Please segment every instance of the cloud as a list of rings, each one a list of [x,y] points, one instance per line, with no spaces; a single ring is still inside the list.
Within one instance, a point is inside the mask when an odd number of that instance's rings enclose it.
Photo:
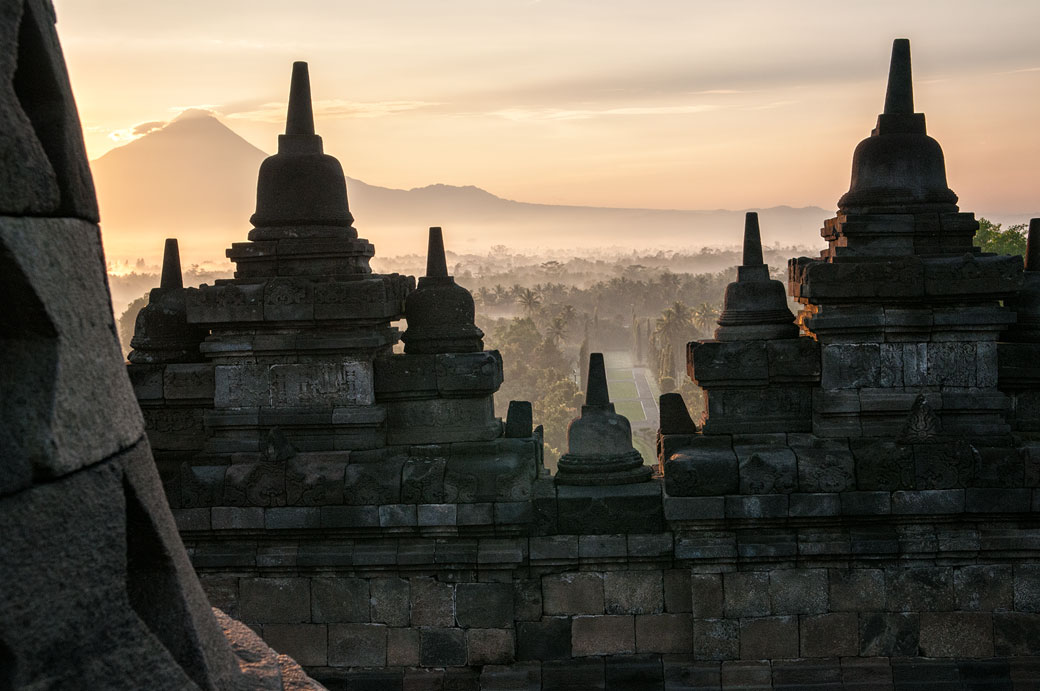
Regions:
[[[165,121],[151,121],[149,122],[141,123],[134,126],[131,130],[131,134],[136,137],[141,136],[163,128],[168,123]]]
[[[693,104],[689,105],[655,106],[631,106],[596,109],[528,108],[510,108],[494,111],[488,114],[513,121],[533,120],[582,120],[603,117],[630,116],[652,116],[690,114],[719,110],[721,106],[709,104]]]
[[[433,102],[406,100],[392,101],[360,102],[337,99],[313,101],[312,106],[315,119],[365,118],[379,117],[439,105]],[[283,102],[267,102],[247,110],[221,109],[221,113],[231,119],[248,120],[258,122],[283,123],[286,116],[287,104]]]

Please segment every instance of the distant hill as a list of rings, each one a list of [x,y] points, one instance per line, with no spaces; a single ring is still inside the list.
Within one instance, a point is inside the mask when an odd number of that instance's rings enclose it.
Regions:
[[[158,261],[165,236],[180,238],[183,264],[222,260],[230,242],[245,240],[254,206],[257,170],[267,154],[246,141],[206,111],[187,111],[178,118],[91,162],[100,204],[104,242],[108,259]],[[652,247],[696,249],[700,247],[739,244],[744,210],[689,211],[571,206],[526,203],[503,199],[475,186],[460,187],[438,184],[407,190],[378,187],[348,177],[348,195],[359,233],[375,243],[379,256],[424,252],[427,226],[444,226],[449,246],[460,251],[485,252],[496,244],[524,250],[617,247],[645,250]],[[818,207],[792,208],[783,206],[760,210],[765,244],[821,246],[818,229],[831,213]]]

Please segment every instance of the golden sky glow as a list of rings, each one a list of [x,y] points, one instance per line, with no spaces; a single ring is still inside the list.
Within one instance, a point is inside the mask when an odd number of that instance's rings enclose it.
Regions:
[[[951,188],[960,195],[962,209],[998,218],[1040,214],[1040,1],[860,2],[528,0],[293,0],[180,0],[173,2],[109,0],[55,0],[58,25],[92,159],[156,122],[168,121],[186,107],[206,107],[255,145],[271,153],[283,123],[291,60],[309,60],[318,131],[349,176],[377,185],[402,188],[438,183],[480,186],[502,197],[532,202],[687,209],[817,205],[830,209],[848,187],[852,149],[870,130],[882,106],[891,39],[906,36],[913,44],[916,109],[927,114],[928,130],[945,149]]]

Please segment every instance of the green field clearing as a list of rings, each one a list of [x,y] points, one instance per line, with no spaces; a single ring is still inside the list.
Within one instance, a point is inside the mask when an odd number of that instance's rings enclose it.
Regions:
[[[607,372],[608,381],[626,380],[631,381],[633,378],[633,374],[631,368],[619,368],[617,369],[608,369]]]
[[[638,401],[632,400],[620,401],[614,402],[615,409],[617,413],[627,418],[631,423],[645,421],[646,419],[641,405]]]
[[[609,392],[612,400],[625,399],[633,399],[638,398],[638,391],[635,383],[631,379],[627,381],[611,381],[609,384]]]

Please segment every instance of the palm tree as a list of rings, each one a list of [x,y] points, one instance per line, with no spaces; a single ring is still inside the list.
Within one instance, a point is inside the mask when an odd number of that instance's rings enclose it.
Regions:
[[[557,316],[553,318],[547,329],[547,334],[550,340],[555,344],[557,344],[565,338],[567,331],[567,325],[562,317]]]
[[[706,334],[710,333],[712,325],[716,323],[719,315],[719,311],[717,307],[705,302],[694,308],[692,316],[692,323],[701,333]]]
[[[669,353],[669,357],[672,361],[671,372],[681,372],[685,369],[678,360],[684,357],[686,343],[691,335],[690,331],[693,323],[693,311],[680,301],[675,301],[671,307],[667,308],[657,320],[655,333],[661,337],[664,351]]]
[[[526,313],[531,317],[536,312],[541,303],[541,299],[536,292],[528,288],[521,288],[517,294],[517,300],[523,308]]]

